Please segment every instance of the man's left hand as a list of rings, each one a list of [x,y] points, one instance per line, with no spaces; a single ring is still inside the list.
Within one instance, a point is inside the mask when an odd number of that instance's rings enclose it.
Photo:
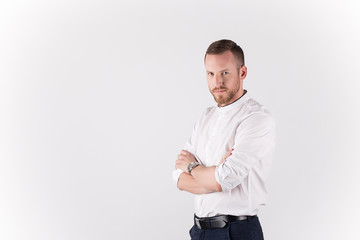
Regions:
[[[182,150],[178,156],[175,167],[176,169],[180,169],[187,173],[188,173],[188,168],[187,170],[188,165],[192,162],[197,162],[196,157],[195,159],[194,155],[189,152],[185,150]]]

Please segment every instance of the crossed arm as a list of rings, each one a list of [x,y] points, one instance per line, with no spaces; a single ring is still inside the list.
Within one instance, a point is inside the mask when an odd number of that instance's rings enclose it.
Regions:
[[[214,192],[218,192],[222,191],[220,184],[216,180],[215,176],[215,172],[216,166],[207,167],[200,165],[195,168],[191,171],[191,176],[188,172],[187,168],[190,163],[196,161],[196,158],[189,152],[182,150],[177,159],[175,167],[176,169],[180,169],[184,171],[180,176],[177,185],[179,189],[195,194],[205,194]],[[225,160],[227,156],[231,155],[231,152],[220,162],[221,163]]]

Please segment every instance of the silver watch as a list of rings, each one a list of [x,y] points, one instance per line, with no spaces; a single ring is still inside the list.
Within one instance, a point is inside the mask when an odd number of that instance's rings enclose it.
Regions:
[[[189,174],[191,174],[191,172],[194,168],[198,166],[200,164],[197,162],[192,162],[188,165],[187,169]]]

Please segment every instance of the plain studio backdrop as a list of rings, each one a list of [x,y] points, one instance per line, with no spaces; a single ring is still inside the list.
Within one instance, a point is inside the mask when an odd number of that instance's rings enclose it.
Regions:
[[[259,216],[267,240],[360,239],[358,228],[360,194],[359,114],[360,12],[358,1],[111,1],[0,1],[0,240],[42,240],[167,239],[178,240],[189,239],[188,231],[192,224],[193,210],[193,198],[191,194],[177,190],[171,176],[176,157],[191,133],[193,125],[204,109],[215,104],[207,88],[203,57],[209,43],[220,39],[232,39],[244,49],[248,74],[244,84],[249,93],[272,112],[277,122],[277,148],[269,183],[268,205],[261,209]]]

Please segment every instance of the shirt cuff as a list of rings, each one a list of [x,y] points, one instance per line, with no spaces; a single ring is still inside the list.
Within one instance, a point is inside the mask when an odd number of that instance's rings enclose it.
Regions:
[[[173,179],[177,185],[178,180],[180,176],[183,172],[183,170],[179,169],[175,169],[177,170],[174,170],[172,175],[173,177]]]

